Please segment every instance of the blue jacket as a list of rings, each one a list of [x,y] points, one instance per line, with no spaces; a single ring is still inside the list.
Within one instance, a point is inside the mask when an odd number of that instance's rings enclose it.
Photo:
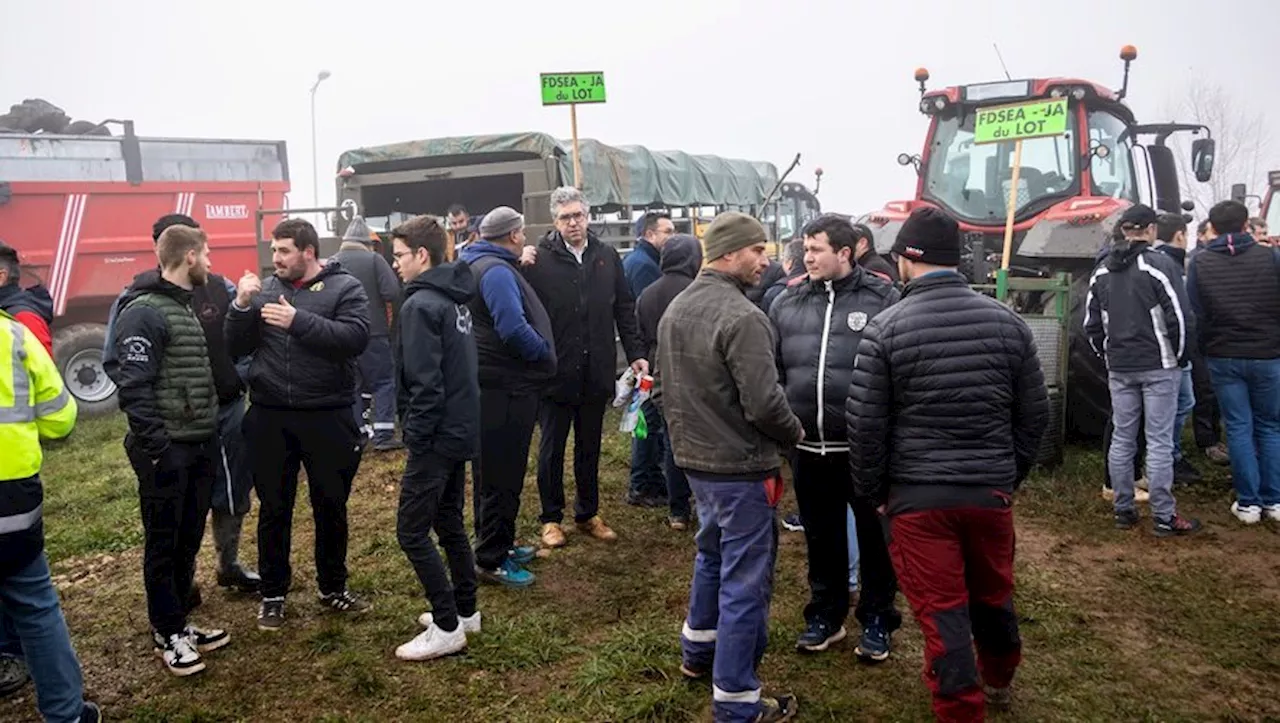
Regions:
[[[487,241],[480,240],[470,244],[461,251],[461,259],[470,264],[483,257],[492,256],[508,262],[493,268],[480,279],[480,294],[494,321],[494,328],[502,342],[512,348],[527,362],[535,362],[547,360],[553,357],[552,346],[530,323],[524,311],[524,305],[515,270],[520,260],[511,252]]]
[[[624,274],[633,298],[638,298],[641,292],[651,284],[659,279],[662,274],[660,266],[660,251],[644,239],[638,239],[633,250],[624,257],[622,262]]]

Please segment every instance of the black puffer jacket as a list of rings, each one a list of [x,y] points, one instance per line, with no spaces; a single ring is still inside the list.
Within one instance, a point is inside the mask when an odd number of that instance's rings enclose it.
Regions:
[[[1005,305],[969,289],[962,275],[940,271],[909,282],[899,303],[869,322],[858,351],[845,413],[855,493],[888,504],[890,514],[947,507],[1008,505],[1011,492],[1030,471],[1050,414],[1047,393],[1032,334],[1026,323]]]
[[[644,358],[646,352],[637,327],[633,301],[618,252],[589,234],[581,265],[569,251],[559,233],[553,231],[538,243],[536,264],[524,268],[524,273],[546,310],[551,322],[557,359],[557,375],[544,394],[559,403],[579,404],[585,401],[608,399],[614,392],[616,361],[615,325],[629,363]]]
[[[360,282],[332,261],[300,289],[274,275],[263,280],[262,291],[253,298],[249,310],[240,310],[233,302],[226,319],[226,333],[229,353],[234,357],[254,354],[248,377],[252,403],[272,408],[317,410],[343,408],[351,405],[355,397],[356,359],[367,347],[369,336],[368,300]],[[296,315],[288,331],[266,323],[261,319],[261,309],[268,303],[278,303],[281,295],[296,308]]]
[[[845,452],[848,448],[844,411],[858,346],[869,321],[898,300],[900,294],[892,284],[855,265],[847,277],[835,281],[807,282],[784,291],[772,304],[768,314],[777,333],[780,380],[792,410],[802,420],[806,437],[796,448],[813,453]]]

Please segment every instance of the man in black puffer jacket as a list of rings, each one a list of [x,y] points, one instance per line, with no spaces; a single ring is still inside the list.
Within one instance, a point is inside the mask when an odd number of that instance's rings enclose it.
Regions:
[[[1008,689],[1022,654],[1012,599],[1014,543],[1012,494],[1030,471],[1049,416],[1047,393],[1032,334],[1026,323],[1005,305],[971,290],[957,270],[960,254],[959,224],[941,211],[927,207],[915,210],[900,230],[893,251],[906,286],[900,302],[867,324],[855,363],[846,416],[855,493],[883,506],[891,521],[891,552],[900,584],[925,635],[926,682],[932,691],[935,715],[944,720],[982,720],[984,713],[984,682],[993,705],[1007,703]],[[973,650],[975,643],[981,660],[981,679]]]
[[[858,346],[868,322],[900,298],[892,283],[859,266],[853,258],[857,238],[851,223],[835,215],[823,215],[804,228],[806,283],[784,291],[773,303],[768,314],[778,336],[780,379],[791,407],[804,425],[805,437],[791,457],[795,489],[807,543],[810,601],[805,609],[806,629],[796,644],[800,651],[819,652],[846,636],[844,625],[849,606],[849,544],[846,519],[850,504],[855,502],[848,466],[848,446],[844,408]],[[881,662],[889,656],[889,637],[902,621],[893,604],[897,586],[888,553],[886,532],[874,505],[864,500],[853,505],[863,587],[856,615],[864,627],[864,642],[856,652],[864,661]]]
[[[272,254],[276,273],[264,282],[249,271],[241,278],[225,323],[228,348],[233,357],[254,354],[248,377],[252,404],[243,423],[254,461],[254,485],[261,502],[258,547],[263,599],[258,621],[259,629],[278,630],[284,625],[284,600],[291,581],[290,553],[292,518],[300,466],[305,464],[316,529],[316,564],[321,603],[339,612],[362,612],[370,606],[346,590],[347,501],[360,459],[361,437],[351,410],[355,398],[356,362],[369,340],[368,299],[359,281],[334,262],[322,267],[318,262],[319,242],[315,228],[302,219],[288,219],[272,230]]]

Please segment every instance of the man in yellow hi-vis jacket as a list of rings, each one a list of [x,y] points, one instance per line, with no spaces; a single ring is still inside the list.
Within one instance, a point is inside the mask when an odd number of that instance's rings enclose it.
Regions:
[[[95,723],[101,718],[97,706],[83,700],[82,673],[71,643],[43,549],[42,486],[39,475],[42,459],[41,440],[64,438],[71,432],[76,420],[76,405],[65,390],[56,366],[37,338],[11,316],[0,311],[0,450],[0,539],[0,610],[18,640],[35,684],[38,708],[45,721],[64,723],[76,721]]]

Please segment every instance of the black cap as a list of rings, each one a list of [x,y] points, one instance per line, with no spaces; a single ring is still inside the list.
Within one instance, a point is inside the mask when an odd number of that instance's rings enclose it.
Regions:
[[[1120,222],[1122,228],[1126,227],[1138,229],[1146,227],[1156,223],[1158,219],[1158,214],[1149,206],[1142,204],[1136,204],[1125,210],[1121,217]]]
[[[946,213],[933,207],[924,206],[913,211],[899,231],[892,252],[909,259],[938,266],[951,267],[958,266],[960,259],[960,237],[958,223]]]

